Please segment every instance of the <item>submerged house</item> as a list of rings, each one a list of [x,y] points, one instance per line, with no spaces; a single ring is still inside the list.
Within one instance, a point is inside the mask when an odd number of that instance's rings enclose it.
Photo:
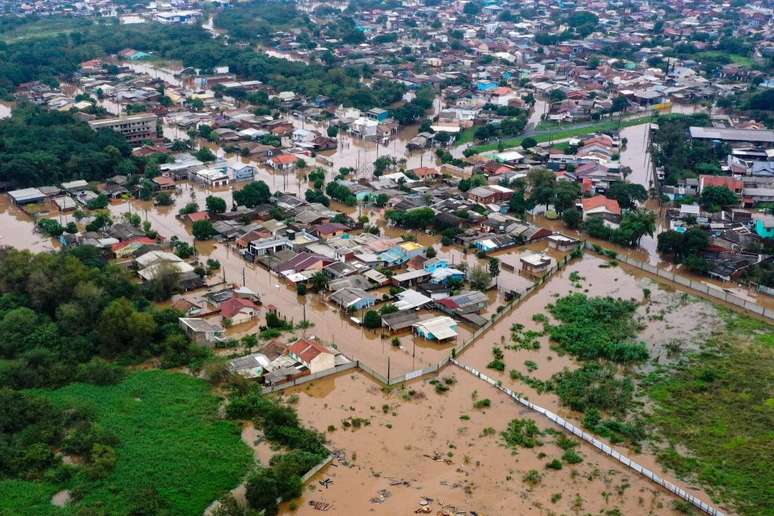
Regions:
[[[457,328],[458,330],[457,322],[449,316],[438,316],[413,324],[412,326],[414,333],[428,340],[443,341],[458,337]]]

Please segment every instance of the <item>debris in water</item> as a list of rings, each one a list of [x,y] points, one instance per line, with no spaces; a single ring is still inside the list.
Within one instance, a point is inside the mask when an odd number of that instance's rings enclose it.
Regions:
[[[333,505],[329,503],[325,502],[310,500],[309,505],[313,507],[316,510],[325,512],[334,507],[333,506]]]

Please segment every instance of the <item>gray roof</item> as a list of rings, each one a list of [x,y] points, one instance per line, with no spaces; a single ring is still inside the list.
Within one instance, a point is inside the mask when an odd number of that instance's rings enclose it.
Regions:
[[[382,316],[383,324],[392,330],[398,330],[406,328],[419,321],[419,316],[417,312],[413,311],[401,311],[388,314]]]
[[[764,143],[774,143],[774,130],[760,130],[727,128],[696,127],[690,127],[690,134],[692,138],[733,141]]]
[[[45,195],[39,189],[35,188],[26,188],[8,192],[12,199],[17,203],[29,202],[45,198]]]

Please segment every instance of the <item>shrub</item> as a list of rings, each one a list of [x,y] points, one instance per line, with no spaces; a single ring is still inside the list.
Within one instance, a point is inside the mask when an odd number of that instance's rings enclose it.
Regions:
[[[76,381],[84,383],[88,383],[96,385],[111,385],[119,383],[125,376],[125,370],[121,367],[113,365],[102,359],[98,358],[93,358],[90,362],[79,365],[76,375]]]
[[[505,431],[501,432],[501,436],[507,446],[514,448],[519,447],[532,448],[543,444],[539,439],[541,433],[533,420],[528,418],[523,419],[514,419],[508,425]]]
[[[611,366],[604,366],[597,364],[585,364],[579,369],[557,373],[552,378],[555,391],[564,405],[568,406],[574,410],[583,411],[592,408],[618,413],[624,413],[631,401],[635,389],[629,378],[617,379],[615,369]]]
[[[491,407],[491,400],[489,399],[482,399],[474,402],[474,408],[478,409],[482,409]]]
[[[529,485],[532,486],[539,484],[542,479],[542,476],[537,470],[533,469],[524,475],[522,480]]]
[[[546,468],[548,469],[561,470],[562,468],[562,463],[561,461],[557,459],[553,459],[552,461],[546,464]]]
[[[567,449],[562,456],[562,459],[569,464],[577,464],[582,462],[583,460],[581,456],[578,453],[571,449]]]

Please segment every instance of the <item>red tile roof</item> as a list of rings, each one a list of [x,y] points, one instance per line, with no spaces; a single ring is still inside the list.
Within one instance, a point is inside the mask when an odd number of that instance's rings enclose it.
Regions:
[[[300,339],[289,347],[288,351],[293,354],[301,358],[304,363],[309,363],[322,353],[330,353],[330,350],[318,342],[305,339]]]
[[[118,251],[131,244],[150,245],[156,244],[157,241],[148,237],[141,236],[139,237],[135,237],[112,245],[110,249],[114,252]]]
[[[297,159],[295,156],[288,154],[280,154],[269,159],[274,163],[280,165],[286,165],[295,163]]]
[[[208,212],[204,211],[199,211],[201,212],[195,212],[188,215],[188,216],[192,223],[198,221],[203,220],[208,220],[209,216]]]
[[[621,215],[621,209],[618,202],[616,200],[607,198],[603,195],[598,195],[593,197],[584,199],[582,200],[583,212],[596,209],[600,207],[605,207],[609,212],[617,215]]]
[[[231,318],[238,313],[244,308],[252,308],[258,311],[259,307],[254,302],[248,299],[232,297],[221,304],[221,314],[226,318]]]
[[[720,187],[724,186],[735,192],[741,191],[743,188],[743,184],[742,180],[727,176],[700,175],[700,185],[702,190],[707,187]]]

